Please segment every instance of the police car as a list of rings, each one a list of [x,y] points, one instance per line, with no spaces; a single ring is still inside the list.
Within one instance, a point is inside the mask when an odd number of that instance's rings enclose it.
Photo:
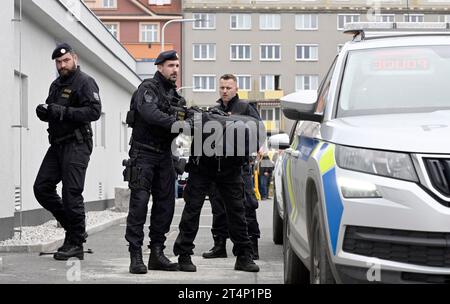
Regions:
[[[283,223],[284,279],[286,283],[384,282],[399,283],[450,283],[450,29],[450,25],[445,23],[366,23],[348,24],[345,32],[354,35],[353,40],[346,43],[332,65],[317,91],[301,91],[284,97],[281,102],[285,116],[296,121],[290,136],[290,147],[284,151],[283,162],[282,189],[284,209]]]

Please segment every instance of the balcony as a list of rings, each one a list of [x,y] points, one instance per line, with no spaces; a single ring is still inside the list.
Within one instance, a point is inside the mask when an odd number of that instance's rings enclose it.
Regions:
[[[277,100],[281,99],[284,95],[284,91],[282,90],[268,90],[263,92],[264,94],[264,99],[267,100]]]
[[[263,122],[266,129],[266,132],[270,134],[275,134],[279,133],[280,127],[280,121],[266,120],[263,121]]]
[[[352,7],[352,9],[362,9],[366,10],[368,7],[367,0],[353,0],[349,1],[329,0],[246,0],[183,0],[183,6],[185,10],[200,9],[198,8],[215,10],[220,9],[251,8],[270,9],[279,10],[296,8],[301,9],[309,8],[314,9],[339,9],[345,7]],[[417,11],[422,9],[441,8],[447,7],[448,5],[445,0],[409,0],[409,6],[411,10]],[[383,7],[406,9],[407,0],[394,0],[386,1],[379,1]]]
[[[238,91],[239,98],[244,100],[248,100],[249,98],[249,91]]]
[[[123,45],[133,57],[137,60],[143,60],[156,59],[159,54],[161,51],[161,45],[158,41],[154,43],[123,43]],[[174,48],[173,44],[167,44],[167,42],[164,46],[165,51],[170,50]]]

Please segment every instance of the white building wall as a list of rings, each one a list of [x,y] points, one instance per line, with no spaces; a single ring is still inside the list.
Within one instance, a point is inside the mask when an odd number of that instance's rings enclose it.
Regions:
[[[2,114],[2,119],[0,119],[0,138],[2,142],[0,146],[0,194],[0,238],[11,235],[12,229],[8,224],[13,216],[14,208],[11,202],[14,196],[14,186],[11,177],[13,174],[13,168],[11,163],[12,151],[8,145],[11,141],[13,133],[11,116]],[[13,24],[11,20],[14,16],[14,8],[12,0],[0,1],[0,27],[2,31],[0,46],[0,92],[2,92],[0,104],[0,113],[8,113],[13,104],[13,93],[10,88],[14,86],[13,69],[13,51],[14,47]]]
[[[80,57],[79,63],[82,70],[94,78],[99,86],[104,116],[105,139],[101,140],[101,127],[95,135],[99,145],[94,148],[88,168],[83,196],[86,203],[114,199],[114,187],[128,187],[122,180],[122,159],[128,157],[126,143],[129,139],[130,130],[125,128],[123,123],[129,107],[130,98],[140,81],[135,71],[137,64],[121,45],[111,37],[106,29],[96,17],[90,13],[84,5],[79,8],[81,20],[75,21],[67,17],[65,7],[57,0],[34,0],[24,1],[22,23],[10,22],[14,15],[14,0],[0,1],[0,24],[2,31],[0,54],[0,90],[2,94],[0,105],[0,113],[7,113],[0,121],[0,155],[0,241],[12,232],[11,222],[14,218],[14,191],[21,181],[22,195],[22,211],[27,212],[41,209],[34,196],[33,184],[44,156],[49,146],[47,129],[49,124],[40,121],[35,114],[35,109],[38,104],[45,103],[51,83],[57,76],[55,64],[51,57],[52,52],[57,44],[64,41],[72,45]],[[19,78],[22,73],[24,109],[20,110]],[[24,128],[11,128],[12,125],[19,125],[25,123]],[[96,123],[91,123],[95,132]],[[1,232],[7,227],[8,233]]]

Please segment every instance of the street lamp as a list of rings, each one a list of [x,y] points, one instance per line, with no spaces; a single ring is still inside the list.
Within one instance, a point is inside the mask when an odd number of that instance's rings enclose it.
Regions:
[[[169,21],[165,23],[162,29],[161,47],[161,52],[165,51],[164,50],[165,38],[165,30],[168,25],[172,23],[178,22],[182,23],[187,22],[191,22],[202,21],[205,19],[201,19],[192,18],[188,19],[174,19]]]
[[[191,86],[184,86],[179,88],[178,87],[177,92],[179,92],[185,89],[199,89],[199,87]]]

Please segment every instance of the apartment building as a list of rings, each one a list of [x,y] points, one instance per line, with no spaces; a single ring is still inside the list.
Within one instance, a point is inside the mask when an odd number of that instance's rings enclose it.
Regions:
[[[384,0],[372,1],[350,0],[217,0],[206,1],[196,0],[183,0],[184,18],[194,18],[199,20],[184,26],[183,59],[185,86],[190,87],[184,94],[191,104],[207,107],[213,105],[218,98],[218,80],[223,73],[233,73],[238,77],[240,97],[257,102],[259,110],[269,132],[274,133],[281,131],[289,132],[291,124],[280,112],[279,98],[295,91],[317,89],[328,68],[344,43],[348,42],[352,37],[343,33],[344,25],[349,22],[369,21],[388,22],[439,22],[450,21],[449,0]]]
[[[152,77],[157,68],[154,65],[154,61],[162,49],[162,41],[164,37],[164,49],[169,50],[174,49],[180,52],[182,48],[181,35],[181,23],[171,20],[176,20],[181,19],[181,0],[83,0],[86,4],[97,16],[104,24],[113,36],[123,44],[123,45],[137,61],[137,73],[143,78]],[[163,33],[164,26],[167,22],[171,22],[166,27]]]

